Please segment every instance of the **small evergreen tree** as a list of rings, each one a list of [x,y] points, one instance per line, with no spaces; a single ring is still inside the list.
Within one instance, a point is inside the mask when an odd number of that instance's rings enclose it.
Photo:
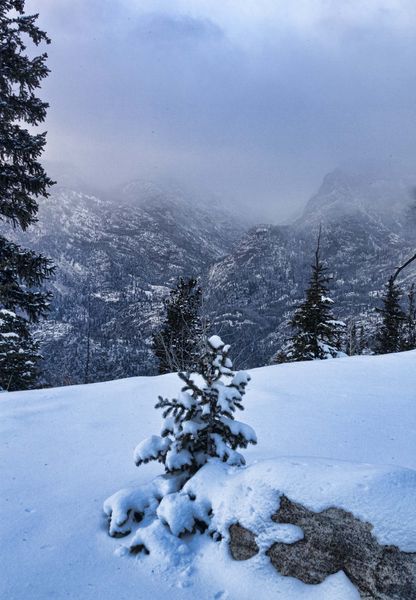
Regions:
[[[200,377],[194,379],[189,372],[179,373],[179,377],[185,384],[177,398],[171,400],[160,397],[156,407],[162,409],[164,419],[161,436],[152,436],[138,445],[135,451],[135,461],[138,466],[155,459],[164,465],[166,473],[173,474],[184,471],[190,476],[206,463],[211,456],[233,465],[245,465],[244,457],[236,450],[256,443],[256,435],[252,428],[234,419],[236,409],[243,410],[242,401],[246,386],[250,379],[249,375],[244,372],[232,373],[232,363],[228,355],[229,349],[218,336],[213,336],[207,341],[206,350],[200,361],[199,372]],[[230,378],[230,383],[225,383],[224,378]]]
[[[388,281],[383,298],[382,296],[383,307],[376,310],[382,315],[381,323],[376,336],[376,348],[375,350],[377,354],[383,354],[397,352],[403,349],[403,331],[405,319],[405,315],[401,307],[400,301],[402,294],[400,287],[396,282],[394,276],[391,276]]]
[[[36,26],[37,15],[24,15],[24,0],[3,0],[0,4],[0,220],[23,230],[36,221],[38,196],[47,196],[47,189],[52,183],[38,160],[44,148],[46,133],[34,134],[21,125],[22,121],[33,128],[45,120],[47,105],[34,94],[49,71],[46,65],[47,54],[31,57],[26,52],[25,37],[37,46],[43,42],[50,43],[47,35]],[[44,279],[52,274],[51,264],[44,256],[25,250],[0,235],[0,306],[1,314],[0,386],[6,389],[20,389],[33,386],[36,372],[35,365],[39,358],[36,345],[31,338],[29,323],[37,320],[47,311],[49,295],[38,290]]]
[[[345,324],[334,319],[332,311],[333,301],[329,296],[327,284],[330,280],[326,268],[320,258],[320,242],[321,232],[319,232],[314,264],[312,266],[312,273],[305,301],[299,306],[290,322],[291,327],[296,331],[285,347],[276,357],[276,362],[287,362],[330,358],[340,355],[341,337]]]
[[[159,370],[161,374],[177,371],[193,371],[196,367],[200,356],[203,325],[199,314],[202,302],[202,291],[196,278],[184,278],[180,277],[175,287],[171,291],[165,303],[166,311],[166,318],[160,331],[153,336],[153,351],[159,362]]]

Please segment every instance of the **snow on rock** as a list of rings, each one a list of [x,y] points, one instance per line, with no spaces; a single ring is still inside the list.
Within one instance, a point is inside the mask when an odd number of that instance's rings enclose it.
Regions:
[[[229,526],[236,522],[258,534],[266,535],[271,527],[270,517],[279,507],[279,496],[284,495],[314,511],[321,511],[330,507],[338,507],[350,512],[359,519],[371,523],[374,527],[373,533],[381,544],[387,545],[392,544],[407,552],[416,552],[416,471],[403,468],[320,459],[302,458],[279,458],[259,462],[244,468],[234,468],[218,461],[211,461],[197,472],[185,485],[182,491],[195,498],[195,503],[201,502],[205,508],[208,504],[212,511],[211,527],[226,537]]]
[[[218,545],[229,564],[229,552],[234,559],[248,561],[264,568],[272,564],[280,573],[286,544],[295,544],[305,536],[302,527],[279,520],[276,524],[273,519],[285,502],[298,503],[302,510],[309,509],[313,517],[326,509],[344,509],[344,514],[358,518],[364,532],[373,526],[372,532],[379,544],[410,552],[416,551],[416,471],[404,468],[336,461],[327,459],[282,458],[260,461],[247,467],[233,467],[213,457],[181,487],[164,495],[161,499],[153,494],[152,501],[159,506],[152,507],[143,521],[136,525],[133,535],[127,542],[129,553],[150,555],[152,563],[191,569],[197,561],[194,537],[199,545]],[[336,569],[338,553],[334,554],[334,567],[316,575],[321,553],[329,557],[326,546],[332,534],[323,528],[326,532],[325,547],[319,546],[299,560],[299,578],[308,583],[328,585],[329,575]],[[363,569],[368,584],[377,587],[371,570]],[[400,559],[390,577],[401,578]],[[297,551],[294,547],[289,549],[292,554],[290,565],[294,568]],[[368,550],[365,541],[362,549],[355,538],[354,551]],[[304,563],[312,569],[311,573],[302,571]],[[376,558],[373,572],[379,573]],[[206,535],[189,536],[198,531]],[[350,541],[342,538],[344,546]],[[388,574],[390,568],[382,563]],[[360,578],[359,587],[365,586]],[[307,528],[307,541],[311,539]],[[408,555],[403,555],[404,565]],[[346,521],[347,533],[350,522]]]

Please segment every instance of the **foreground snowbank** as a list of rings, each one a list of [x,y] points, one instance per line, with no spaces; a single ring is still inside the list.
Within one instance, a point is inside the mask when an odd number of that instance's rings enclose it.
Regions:
[[[119,558],[125,544],[108,537],[107,524],[100,518],[102,501],[116,489],[148,482],[161,471],[155,464],[137,468],[130,457],[137,442],[159,427],[160,417],[153,408],[158,394],[170,396],[177,391],[177,376],[167,376],[152,378],[137,378],[107,383],[2,395],[0,405],[1,483],[1,519],[0,523],[2,574],[0,581],[0,596],[13,600],[54,598],[126,600],[169,597],[173,600],[208,599],[248,600],[261,595],[262,600],[280,597],[290,600],[347,600],[360,597],[342,573],[330,577],[322,584],[313,587],[278,575],[266,557],[259,555],[243,563],[230,561],[227,544],[213,544],[206,535],[196,535],[189,545],[180,542],[174,563],[153,561],[152,556]],[[282,456],[326,456],[325,464],[332,464],[333,460],[396,465],[416,469],[416,351],[395,355],[282,365],[253,370],[244,419],[257,431],[259,444],[246,451],[247,463]],[[365,489],[367,482],[357,476],[369,474],[372,489],[382,490],[389,481],[389,491],[397,500],[400,512],[401,490],[410,492],[412,475],[404,475],[401,470],[357,466],[356,485],[342,480],[345,463],[335,469],[337,485],[332,489],[333,475],[328,476],[327,488],[311,490],[307,480],[302,484],[302,466],[279,470],[279,487],[290,489],[292,472],[300,499],[324,505],[335,489],[359,516],[374,515],[378,496]],[[393,534],[402,546],[408,543],[411,528],[404,518],[401,527],[395,526],[395,508],[384,495],[379,509],[389,514],[390,532],[383,531],[383,523],[376,523],[378,538],[383,541]],[[278,496],[266,490],[264,511],[277,508]],[[244,503],[248,511],[238,516],[247,520],[254,502],[248,496]],[[298,459],[289,462],[311,464],[310,459]],[[191,562],[184,561],[182,552],[192,555]],[[236,490],[235,507],[239,508],[239,496]],[[291,529],[286,532],[288,539],[296,533]],[[227,516],[217,505],[217,514]]]
[[[258,539],[257,544],[267,549],[274,542],[292,543],[303,537],[297,528],[287,524],[273,524],[270,517],[279,509],[279,498],[283,495],[317,513],[331,507],[342,508],[361,520],[372,524],[374,534],[382,545],[395,545],[407,552],[416,552],[416,471],[402,468],[316,459],[285,458],[262,461],[245,468],[231,467],[214,458],[181,487],[180,477],[160,476],[150,484],[135,490],[123,490],[110,497],[104,504],[104,510],[110,518],[110,534],[117,531],[117,525],[124,525],[127,519],[126,505],[140,517],[136,519],[137,525],[131,519],[128,531],[135,530],[134,534],[126,540],[126,548],[141,549],[148,553],[159,553],[161,548],[163,556],[153,557],[161,560],[168,555],[175,555],[179,545],[187,553],[186,545],[178,542],[177,537],[194,532],[199,524],[205,525],[209,534],[223,543],[229,543],[229,527],[236,522],[253,532]],[[154,530],[159,531],[159,539],[154,543]]]
[[[199,505],[194,512],[212,511],[211,527],[225,535],[230,525],[236,522],[256,533],[269,537],[275,534],[280,538],[280,528],[284,539],[291,527],[275,524],[272,533],[270,517],[279,507],[279,499],[282,494],[316,512],[332,507],[342,508],[364,521],[372,523],[374,527],[373,533],[381,544],[393,544],[408,552],[416,551],[416,470],[326,460],[322,459],[282,458],[262,461],[243,469],[236,469],[214,462],[205,466],[184,486],[182,494],[195,499],[193,504]],[[289,542],[296,540],[275,539],[275,541]],[[298,532],[293,533],[298,540]]]

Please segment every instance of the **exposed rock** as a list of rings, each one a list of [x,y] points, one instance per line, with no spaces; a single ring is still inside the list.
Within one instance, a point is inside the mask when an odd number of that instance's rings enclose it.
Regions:
[[[232,557],[236,560],[246,560],[251,558],[259,552],[259,548],[255,540],[255,535],[249,530],[238,524],[232,524],[229,530],[230,534],[230,549]]]
[[[362,598],[368,600],[407,600],[416,599],[416,553],[405,553],[395,546],[382,546],[372,534],[372,525],[359,520],[347,511],[337,508],[332,508],[316,513],[282,496],[279,509],[272,519],[278,523],[287,523],[299,526],[304,531],[304,538],[293,544],[275,543],[267,552],[273,565],[282,575],[295,577],[306,583],[313,584],[321,583],[327,576],[342,570],[358,589]]]

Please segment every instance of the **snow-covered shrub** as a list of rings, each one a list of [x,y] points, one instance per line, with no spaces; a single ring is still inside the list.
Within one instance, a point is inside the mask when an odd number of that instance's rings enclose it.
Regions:
[[[238,467],[245,464],[244,456],[236,450],[256,443],[256,434],[252,428],[236,420],[234,414],[237,409],[243,410],[242,401],[250,376],[244,372],[233,373],[231,360],[228,356],[229,348],[217,335],[207,340],[205,352],[201,358],[199,374],[183,373],[178,374],[184,385],[176,399],[165,399],[161,397],[155,407],[163,409],[163,421],[161,435],[153,435],[140,443],[135,449],[134,456],[137,466],[155,459],[164,465],[165,473],[154,479],[151,483],[135,489],[124,489],[112,495],[104,504],[104,511],[109,520],[109,533],[114,537],[121,537],[137,530],[130,545],[130,551],[134,552],[142,550],[153,544],[155,539],[170,539],[187,531],[191,532],[199,528],[208,528],[211,520],[211,508],[208,502],[197,503],[192,495],[184,490],[184,486],[210,459],[215,463]]]
[[[178,373],[185,385],[175,399],[165,399],[161,397],[155,407],[163,410],[163,423],[160,437],[154,435],[140,443],[135,450],[135,461],[138,466],[154,459],[164,464],[166,473],[172,474],[185,471],[191,475],[207,462],[208,458],[215,457],[232,465],[245,465],[244,457],[236,448],[246,448],[250,443],[255,444],[257,440],[254,430],[247,425],[236,420],[234,416],[236,409],[243,410],[242,401],[250,376],[244,372],[232,373],[232,361],[228,358],[229,346],[224,344],[217,335],[208,339],[205,352],[200,362],[199,374]]]

